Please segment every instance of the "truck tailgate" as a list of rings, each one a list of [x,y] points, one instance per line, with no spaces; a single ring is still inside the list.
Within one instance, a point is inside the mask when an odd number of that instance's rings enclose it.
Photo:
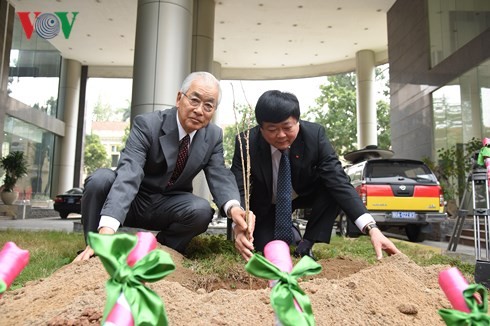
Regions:
[[[400,185],[367,185],[366,208],[371,211],[379,210],[386,211],[403,211],[426,212],[440,212],[440,196],[439,187],[435,185],[422,186],[418,185],[414,186]]]

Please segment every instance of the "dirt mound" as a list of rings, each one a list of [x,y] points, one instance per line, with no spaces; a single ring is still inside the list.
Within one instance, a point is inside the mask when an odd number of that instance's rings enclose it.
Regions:
[[[372,267],[356,260],[340,258],[318,261],[323,267],[322,274],[301,281],[300,286],[310,298],[317,325],[445,325],[437,313],[438,309],[451,307],[437,283],[438,272],[447,266],[420,267],[402,254],[387,258]],[[211,277],[205,278],[182,266],[183,257],[169,248],[160,248],[171,253],[177,270],[161,281],[147,285],[162,297],[170,325],[273,325],[274,317],[269,298],[270,292],[266,281],[251,277],[244,269],[231,272],[232,280],[221,280]],[[29,283],[23,288],[5,293],[0,300],[0,325],[81,325],[100,324],[105,302],[105,283],[108,276],[99,260],[95,258],[85,262],[69,264],[45,279]]]

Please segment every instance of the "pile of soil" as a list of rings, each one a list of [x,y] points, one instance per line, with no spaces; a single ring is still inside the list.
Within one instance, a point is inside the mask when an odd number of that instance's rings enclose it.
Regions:
[[[319,261],[323,268],[321,274],[301,280],[300,285],[310,299],[317,325],[445,325],[437,312],[440,308],[450,308],[450,304],[438,286],[438,272],[449,266],[420,267],[404,255],[400,254],[385,259],[374,265],[352,259],[340,258]],[[182,266],[183,256],[168,248],[159,247],[171,254],[177,269],[164,279],[147,285],[159,294],[164,303],[170,325],[274,325],[274,313],[270,304],[270,291],[266,281],[250,276],[242,267],[232,272],[227,280],[200,276]],[[81,325],[100,324],[106,298],[105,285],[108,276],[99,259],[93,258],[88,261],[70,264],[60,269],[45,279],[29,283],[23,288],[5,293],[0,300],[0,325]]]

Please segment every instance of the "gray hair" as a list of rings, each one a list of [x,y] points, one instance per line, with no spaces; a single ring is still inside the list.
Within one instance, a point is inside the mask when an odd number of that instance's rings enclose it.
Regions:
[[[199,71],[197,72],[193,72],[186,77],[183,82],[180,89],[180,92],[185,93],[188,91],[192,83],[193,82],[197,79],[201,78],[211,83],[213,83],[214,82],[217,86],[219,91],[218,104],[220,103],[222,93],[219,81],[218,80],[215,76],[208,72],[203,71]]]

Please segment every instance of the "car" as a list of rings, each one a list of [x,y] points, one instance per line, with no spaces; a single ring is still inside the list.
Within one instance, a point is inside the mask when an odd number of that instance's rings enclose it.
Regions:
[[[57,211],[62,219],[66,219],[70,213],[74,213],[81,214],[81,200],[83,193],[83,188],[73,188],[61,194],[56,196],[54,200],[54,210]]]
[[[430,231],[432,223],[440,223],[448,219],[445,210],[445,202],[442,189],[435,175],[425,163],[419,160],[396,158],[389,157],[389,153],[383,153],[377,149],[369,148],[350,155],[346,154],[344,158],[354,160],[353,164],[344,168],[352,184],[361,198],[364,204],[382,231],[392,227],[403,228],[410,242],[421,242],[425,240],[426,233]],[[338,233],[344,236],[356,236],[360,234],[359,230],[341,210],[338,216]]]

